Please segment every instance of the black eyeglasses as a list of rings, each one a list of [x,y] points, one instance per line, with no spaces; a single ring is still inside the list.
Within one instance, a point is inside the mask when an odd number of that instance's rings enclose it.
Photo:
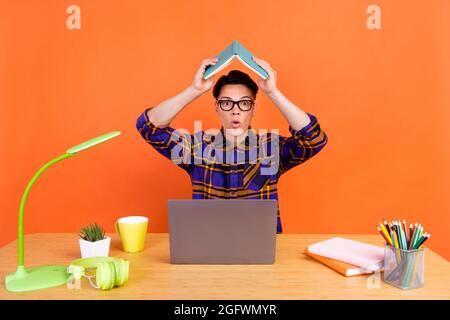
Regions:
[[[225,111],[229,111],[233,109],[235,104],[237,104],[239,109],[242,111],[248,111],[253,107],[254,103],[254,101],[250,100],[242,100],[238,101],[226,100],[217,100],[217,102],[222,110]]]

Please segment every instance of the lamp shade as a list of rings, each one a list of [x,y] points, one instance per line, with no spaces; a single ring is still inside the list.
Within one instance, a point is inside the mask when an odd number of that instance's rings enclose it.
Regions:
[[[84,150],[101,143],[113,138],[121,134],[121,132],[119,131],[115,131],[97,137],[77,145],[70,148],[65,152],[69,154],[73,155],[79,152],[80,151]]]

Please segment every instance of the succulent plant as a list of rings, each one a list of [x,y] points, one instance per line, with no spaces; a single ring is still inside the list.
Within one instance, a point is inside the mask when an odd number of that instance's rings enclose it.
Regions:
[[[87,241],[94,242],[105,239],[105,230],[100,226],[96,223],[85,226],[81,228],[79,233],[79,237]]]

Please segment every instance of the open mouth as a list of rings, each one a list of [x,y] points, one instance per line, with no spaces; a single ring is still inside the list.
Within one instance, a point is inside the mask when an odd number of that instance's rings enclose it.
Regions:
[[[231,126],[234,128],[239,128],[240,126],[240,121],[236,120],[234,120],[231,122]]]

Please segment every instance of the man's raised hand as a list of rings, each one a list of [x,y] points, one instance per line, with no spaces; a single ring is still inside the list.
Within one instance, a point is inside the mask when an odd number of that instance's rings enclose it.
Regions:
[[[196,73],[193,81],[191,86],[194,90],[200,94],[200,95],[209,90],[213,86],[214,80],[214,76],[211,77],[206,80],[203,79],[203,75],[208,65],[214,65],[218,62],[218,58],[212,58],[210,59],[205,59],[202,61],[200,66]]]

